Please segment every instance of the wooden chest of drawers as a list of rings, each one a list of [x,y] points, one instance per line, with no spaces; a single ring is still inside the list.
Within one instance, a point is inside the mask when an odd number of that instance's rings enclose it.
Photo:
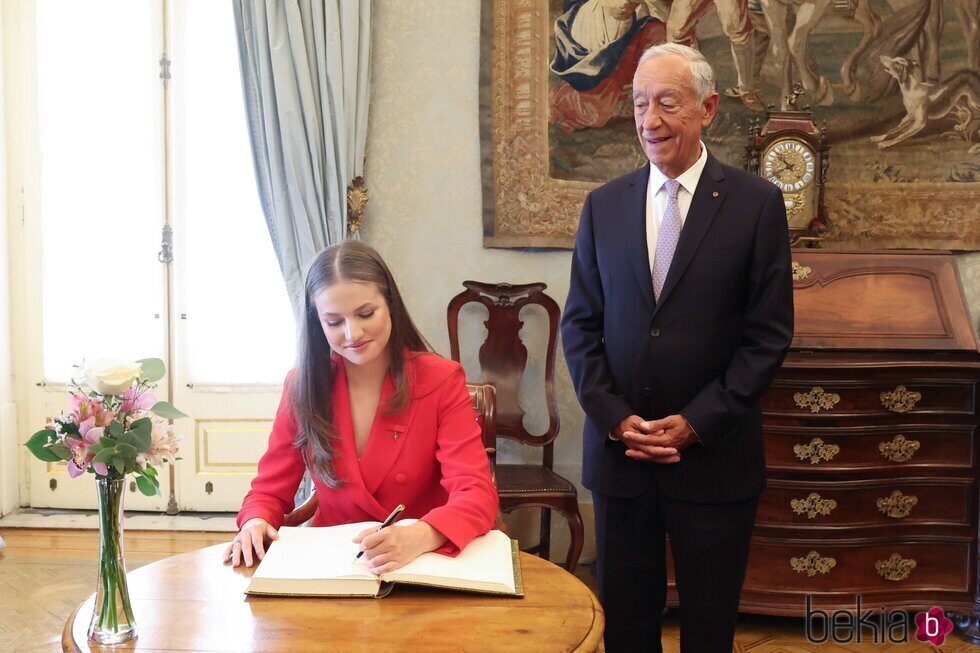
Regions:
[[[780,614],[803,614],[806,594],[821,608],[853,608],[858,593],[865,607],[941,608],[969,615],[978,615],[978,392],[980,361],[951,256],[946,254],[834,253],[794,251],[796,322],[794,346],[763,402],[769,484],[761,499],[742,603],[743,610]]]
[[[980,640],[978,578],[978,392],[980,361],[951,256],[944,253],[843,253],[794,251],[796,326],[793,347],[762,403],[769,487],[761,497],[741,606],[744,611],[786,615],[804,615],[807,594],[819,609],[853,609],[858,594],[863,606],[918,609],[938,606],[960,614],[965,636]]]

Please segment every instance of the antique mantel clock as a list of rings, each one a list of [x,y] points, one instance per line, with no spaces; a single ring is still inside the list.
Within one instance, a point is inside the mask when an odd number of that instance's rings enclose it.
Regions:
[[[814,125],[808,107],[797,110],[796,106],[803,89],[797,84],[792,95],[787,98],[788,110],[768,110],[764,124],[751,126],[745,157],[746,170],[762,176],[782,189],[792,245],[813,244],[821,239],[829,227],[824,200],[824,183],[829,161],[829,147],[825,141],[825,131]]]

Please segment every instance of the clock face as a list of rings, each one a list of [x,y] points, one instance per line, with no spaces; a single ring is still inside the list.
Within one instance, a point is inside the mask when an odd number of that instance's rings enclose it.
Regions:
[[[811,185],[815,177],[816,160],[813,151],[806,142],[796,139],[781,139],[772,143],[763,153],[763,173],[768,180],[778,186],[785,193],[798,193]]]

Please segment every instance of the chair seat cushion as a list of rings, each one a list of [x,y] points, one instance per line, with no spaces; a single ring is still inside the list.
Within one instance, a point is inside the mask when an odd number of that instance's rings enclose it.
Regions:
[[[498,489],[498,494],[502,496],[538,493],[554,493],[576,495],[576,490],[573,484],[561,476],[540,465],[529,465],[497,464],[496,469],[496,481]]]

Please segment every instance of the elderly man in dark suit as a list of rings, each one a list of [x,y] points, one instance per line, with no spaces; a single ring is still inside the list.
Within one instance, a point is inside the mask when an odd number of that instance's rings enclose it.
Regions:
[[[793,302],[788,230],[782,193],[769,182],[717,162],[700,140],[701,131],[712,123],[719,102],[710,65],[699,52],[681,44],[661,44],[645,51],[632,81],[637,134],[650,163],[589,193],[581,215],[562,327],[565,354],[578,397],[585,411],[583,482],[593,492],[597,545],[597,579],[606,622],[606,651],[660,651],[660,618],[666,599],[665,535],[670,541],[680,602],[681,650],[686,653],[730,652],[758,498],[766,485],[759,399],[780,365],[793,337]]]

